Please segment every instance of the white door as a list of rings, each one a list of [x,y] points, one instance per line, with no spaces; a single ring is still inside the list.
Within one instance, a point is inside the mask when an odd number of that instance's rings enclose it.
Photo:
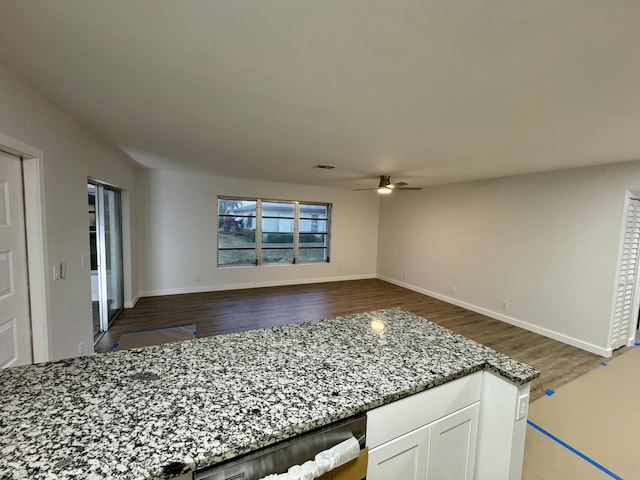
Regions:
[[[431,424],[430,432],[429,453],[428,465],[426,478],[430,480],[470,480],[474,478],[477,434],[479,418],[479,402],[447,416]]]
[[[0,367],[6,367],[32,363],[32,354],[31,331],[28,297],[26,248],[25,233],[23,195],[22,164],[19,158],[0,152]]]
[[[633,318],[634,294],[638,271],[638,266],[640,239],[640,201],[632,198],[629,201],[625,219],[624,235],[622,242],[618,270],[617,284],[616,288],[610,334],[611,338],[610,346],[613,350],[627,344],[630,338],[631,324],[637,319]]]
[[[402,436],[369,450],[368,468],[366,476],[367,480],[389,480],[393,479],[412,480],[425,480],[429,443],[429,426],[424,426]]]

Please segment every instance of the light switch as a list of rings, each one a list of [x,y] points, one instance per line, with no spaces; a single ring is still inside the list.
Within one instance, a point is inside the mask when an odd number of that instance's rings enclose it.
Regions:
[[[66,277],[66,264],[65,262],[61,262],[57,264],[54,264],[52,267],[53,276],[53,280],[65,279]]]
[[[520,420],[526,418],[528,411],[529,397],[529,393],[519,396],[518,400],[516,416],[516,420]]]

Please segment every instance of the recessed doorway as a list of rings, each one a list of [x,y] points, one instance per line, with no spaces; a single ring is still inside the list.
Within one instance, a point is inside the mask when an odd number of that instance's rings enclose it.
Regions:
[[[119,189],[91,179],[87,182],[88,199],[91,276],[91,282],[92,318],[94,343],[99,340],[122,310],[124,305],[121,213],[121,193]]]

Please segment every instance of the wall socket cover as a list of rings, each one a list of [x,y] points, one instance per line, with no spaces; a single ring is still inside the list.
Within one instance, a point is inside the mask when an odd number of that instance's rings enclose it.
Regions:
[[[516,420],[520,420],[526,418],[528,411],[529,398],[529,394],[525,393],[518,397],[518,401],[516,415]]]

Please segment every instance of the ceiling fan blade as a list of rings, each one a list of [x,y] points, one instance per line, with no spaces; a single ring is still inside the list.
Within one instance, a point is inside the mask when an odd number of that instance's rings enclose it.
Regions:
[[[369,188],[360,188],[352,189],[352,191],[361,191],[372,190],[376,190],[379,188],[377,187],[371,187]]]
[[[395,183],[391,183],[387,186],[390,188],[395,188],[402,187],[408,185],[408,183],[404,182],[397,182]]]
[[[361,187],[376,188],[378,187],[374,187],[376,186],[371,184],[372,183],[362,183],[356,182],[352,185],[358,186],[356,187]]]
[[[399,188],[393,189],[398,191],[407,190],[422,190],[422,187],[403,187]]]

